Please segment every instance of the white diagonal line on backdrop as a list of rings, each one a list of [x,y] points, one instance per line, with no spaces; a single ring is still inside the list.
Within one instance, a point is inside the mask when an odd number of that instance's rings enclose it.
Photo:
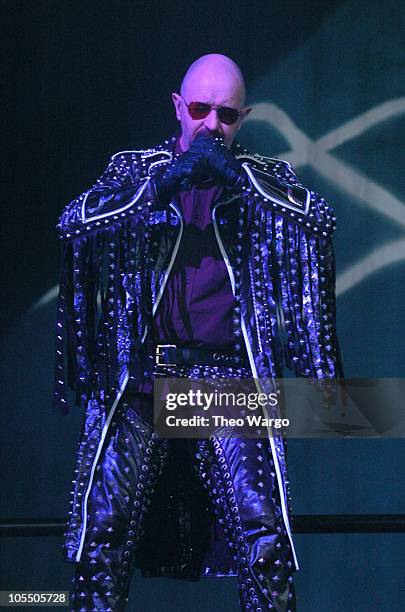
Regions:
[[[317,140],[313,141],[305,135],[303,131],[299,129],[282,109],[271,103],[260,103],[253,106],[253,110],[246,121],[260,120],[266,122],[279,132],[291,146],[291,150],[280,153],[277,157],[285,157],[291,162],[292,166],[310,165],[331,182],[336,184],[353,197],[405,227],[405,207],[403,203],[386,189],[382,187],[346,163],[329,154],[328,151],[333,145],[331,133],[335,133],[342,142],[349,140],[349,128],[353,133],[353,137],[366,130],[360,130],[361,118],[365,120],[367,128],[389,118],[388,111],[394,116],[400,114],[405,114],[405,97],[397,100],[400,104],[385,103],[350,121],[339,128]]]
[[[338,277],[336,283],[336,289],[337,295],[341,295],[356,286],[367,277],[374,273],[376,269],[381,269],[389,265],[405,260],[405,239],[400,239],[395,241],[388,243],[374,250],[366,256],[360,259],[354,264],[350,266],[342,273]]]
[[[284,110],[271,103],[260,103],[253,106],[253,112],[248,116],[250,121],[258,120],[265,121],[285,137],[292,150],[281,153],[278,157],[288,159],[293,167],[305,165],[309,165],[356,200],[404,227],[405,223],[405,205],[385,188],[381,186],[346,163],[327,152],[343,143],[349,141],[382,122],[405,113],[405,96],[382,103],[341,125],[315,141],[311,140],[293,122]],[[347,268],[337,279],[337,295],[341,295],[364,280],[370,275],[393,262],[404,261],[405,255],[402,239],[387,244],[373,251]]]

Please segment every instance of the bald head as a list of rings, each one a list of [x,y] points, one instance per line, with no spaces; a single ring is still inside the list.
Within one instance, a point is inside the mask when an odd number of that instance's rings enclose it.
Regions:
[[[220,54],[207,54],[199,58],[190,65],[183,79],[181,87],[181,94],[186,100],[198,86],[199,89],[205,88],[215,94],[227,95],[238,101],[239,108],[244,105],[246,96],[246,91],[244,79],[241,71],[237,64],[227,56]]]
[[[208,54],[197,59],[189,68],[182,82],[180,93],[173,93],[172,97],[178,119],[181,125],[181,132],[180,144],[183,151],[187,150],[194,138],[200,134],[207,134],[222,137],[226,146],[230,148],[236,134],[245,118],[251,109],[244,106],[246,93],[243,75],[235,62],[223,54]],[[211,110],[206,113],[202,118],[196,118],[190,115],[188,107],[191,102],[199,102],[211,106]],[[223,123],[217,110],[220,106],[238,110],[237,119],[234,123]]]

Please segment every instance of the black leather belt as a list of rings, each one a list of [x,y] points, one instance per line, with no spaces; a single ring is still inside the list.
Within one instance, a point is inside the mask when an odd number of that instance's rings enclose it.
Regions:
[[[231,367],[249,367],[249,362],[247,357],[241,357],[233,353],[196,348],[179,347],[171,344],[159,344],[156,346],[155,359],[155,365],[167,365],[171,366],[180,365],[227,365]]]

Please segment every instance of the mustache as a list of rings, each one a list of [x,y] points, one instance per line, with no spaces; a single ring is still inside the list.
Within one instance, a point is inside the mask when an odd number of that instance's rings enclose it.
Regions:
[[[217,130],[210,130],[205,127],[198,131],[198,135],[208,136],[216,138],[214,137],[217,137],[222,138],[222,134]]]

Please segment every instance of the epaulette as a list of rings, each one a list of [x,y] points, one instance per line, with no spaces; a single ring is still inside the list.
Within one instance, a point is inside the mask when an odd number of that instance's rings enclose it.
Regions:
[[[253,154],[238,146],[235,152],[235,156],[241,163],[249,179],[252,191],[258,196],[264,198],[264,202],[271,206],[274,210],[280,213],[310,232],[322,237],[331,236],[336,227],[336,219],[333,208],[317,193],[306,188],[298,179],[288,161],[259,155]]]
[[[255,189],[264,197],[272,201],[281,206],[300,214],[307,216],[310,208],[310,191],[300,184],[294,173],[292,172],[291,165],[286,161],[273,158],[266,158],[262,156],[241,154],[237,156]]]

